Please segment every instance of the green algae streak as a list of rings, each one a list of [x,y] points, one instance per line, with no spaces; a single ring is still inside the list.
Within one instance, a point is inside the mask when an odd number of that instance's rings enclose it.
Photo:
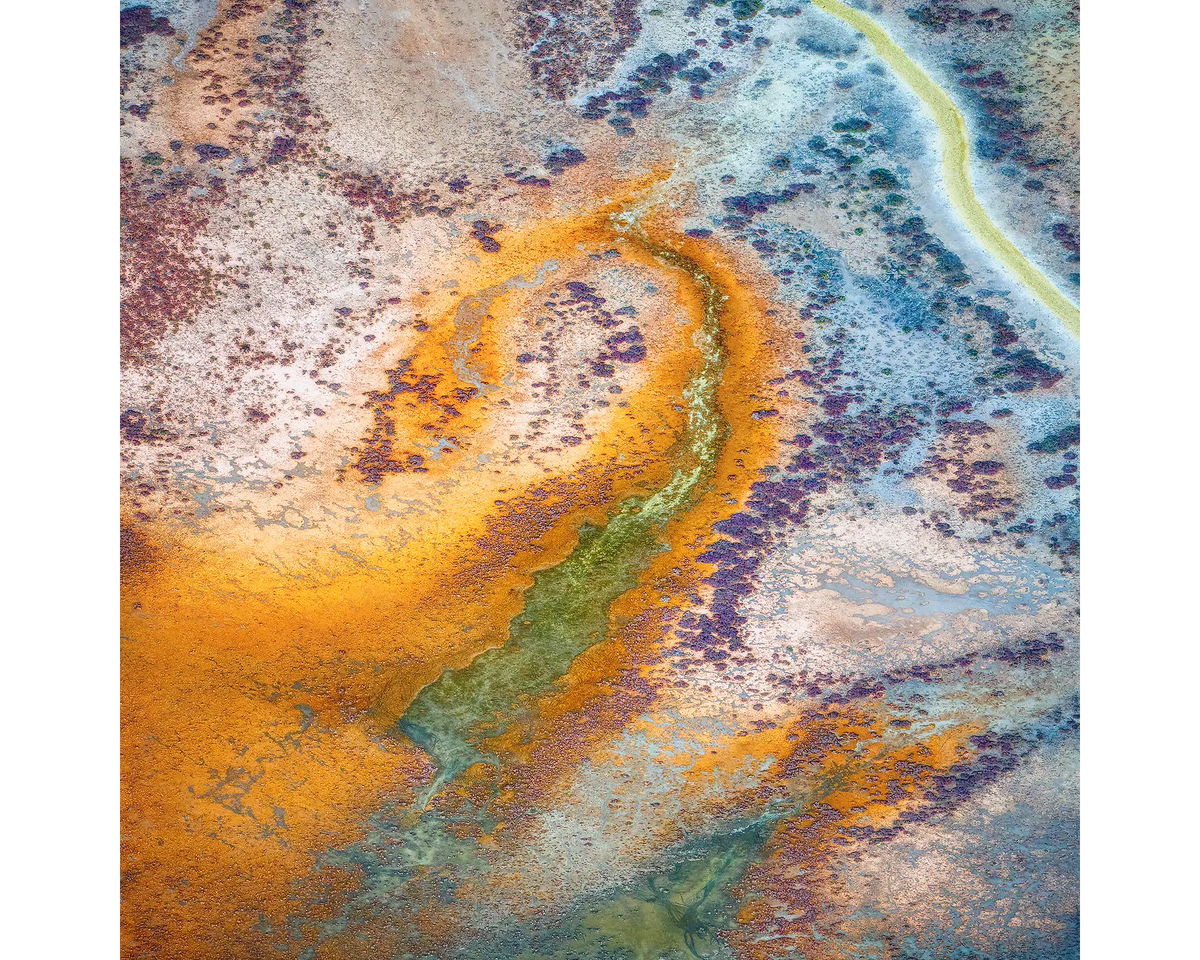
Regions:
[[[1080,310],[1035,266],[1021,252],[994,223],[978,199],[971,184],[969,135],[965,119],[946,92],[939,86],[907,55],[871,17],[836,0],[811,0],[814,5],[866,35],[878,54],[908,85],[932,112],[942,135],[943,147],[943,171],[946,191],[953,205],[968,227],[988,251],[995,257],[1041,302],[1054,313],[1077,340],[1080,335]]]
[[[695,500],[711,475],[728,431],[717,406],[717,391],[725,359],[721,344],[720,315],[724,295],[697,264],[631,230],[630,234],[668,268],[686,272],[704,292],[705,313],[696,341],[702,363],[684,392],[688,415],[672,480],[650,497],[626,499],[603,528],[584,525],[576,549],[562,562],[538,573],[525,595],[524,610],[511,621],[507,643],[477,656],[466,668],[445,671],[439,679],[422,689],[397,723],[400,730],[434,759],[439,771],[418,807],[425,806],[443,785],[475,762],[490,759],[480,746],[530,709],[533,698],[563,676],[576,656],[605,637],[609,607],[621,595],[636,586],[638,576],[664,547],[656,533]]]

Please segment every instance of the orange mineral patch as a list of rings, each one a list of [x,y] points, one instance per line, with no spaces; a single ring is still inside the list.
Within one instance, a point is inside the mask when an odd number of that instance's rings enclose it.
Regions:
[[[384,734],[418,689],[444,671],[503,641],[533,572],[567,556],[585,519],[600,524],[613,503],[660,487],[671,475],[669,451],[682,428],[681,393],[697,358],[690,334],[703,312],[702,297],[688,278],[675,276],[613,218],[643,188],[639,185],[596,210],[530,225],[494,258],[453,257],[442,266],[459,282],[453,296],[443,288],[419,305],[427,330],[381,346],[344,393],[365,399],[335,408],[305,445],[309,471],[295,477],[283,508],[265,491],[247,491],[241,507],[212,513],[181,539],[168,525],[128,519],[129,541],[149,562],[128,566],[123,591],[123,822],[126,946],[149,955],[204,956],[234,930],[282,928],[299,877],[317,877],[318,852],[353,842],[382,797],[404,798],[429,772],[422,752]],[[556,261],[555,282],[588,276],[594,253],[618,249],[623,265],[659,276],[663,309],[640,316],[648,357],[626,378],[622,401],[595,413],[586,425],[591,439],[500,471],[487,463],[503,451],[519,416],[512,411],[529,378],[503,376],[513,367],[511,337],[536,298],[536,289],[514,288],[493,296],[474,338],[464,344],[455,323],[461,303],[518,277],[530,282],[547,261]],[[745,380],[764,374],[751,334],[762,321],[761,302],[738,284],[730,267],[696,244],[678,248],[716,277],[726,295],[733,351],[721,405],[735,433],[719,466],[717,487],[667,533],[684,550],[745,491],[769,431],[745,415]],[[433,430],[454,432],[453,452],[419,471],[382,472],[366,483],[349,439],[383,433],[404,443],[418,440]],[[613,617],[626,619],[660,589],[670,563],[662,561]],[[567,687],[578,706],[590,664],[609,656],[600,650],[583,659]],[[413,389],[387,394],[388,374],[402,363]],[[610,645],[616,651],[648,642],[619,632]],[[328,910],[336,908],[338,883],[331,881]],[[466,349],[468,367],[453,365]]]

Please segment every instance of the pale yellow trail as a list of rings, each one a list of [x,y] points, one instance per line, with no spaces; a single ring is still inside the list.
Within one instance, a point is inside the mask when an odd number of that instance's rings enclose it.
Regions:
[[[901,77],[932,112],[942,135],[943,147],[943,169],[946,191],[952,204],[968,227],[991,254],[997,259],[1040,301],[1055,314],[1077,340],[1080,335],[1080,310],[1035,266],[1020,251],[993,222],[979,201],[971,184],[969,135],[964,117],[947,94],[905,53],[871,17],[836,0],[812,0],[813,5],[848,24],[866,36],[882,59]]]

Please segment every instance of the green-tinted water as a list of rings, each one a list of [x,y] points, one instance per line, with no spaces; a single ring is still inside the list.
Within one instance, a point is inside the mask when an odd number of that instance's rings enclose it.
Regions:
[[[603,528],[584,526],[576,549],[561,563],[538,573],[525,596],[525,608],[511,623],[507,643],[484,653],[462,670],[449,670],[419,693],[397,724],[400,730],[430,754],[439,769],[426,794],[426,801],[447,782],[476,761],[487,759],[478,745],[502,732],[529,707],[530,700],[565,674],[574,658],[605,636],[609,606],[636,584],[639,575],[664,547],[657,535],[665,524],[696,499],[713,470],[727,432],[716,399],[724,358],[719,327],[723,296],[708,276],[691,260],[637,237],[665,267],[686,272],[704,292],[704,318],[696,339],[702,362],[684,393],[688,413],[674,477],[651,497],[627,499]]]
[[[664,851],[658,865],[636,882],[617,885],[588,900],[552,927],[521,926],[490,940],[488,944],[464,943],[456,956],[473,960],[502,956],[525,960],[722,960],[732,954],[720,934],[733,928],[739,905],[733,892],[749,867],[762,859],[763,848],[778,823],[835,792],[863,768],[861,762],[852,762],[834,770],[787,782],[788,790],[755,816],[733,818]]]

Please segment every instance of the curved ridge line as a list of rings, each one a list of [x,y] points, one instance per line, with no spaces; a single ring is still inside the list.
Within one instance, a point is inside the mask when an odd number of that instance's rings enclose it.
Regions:
[[[1034,296],[1054,314],[1078,341],[1080,334],[1080,312],[1078,307],[1016,247],[992,220],[976,195],[971,183],[969,134],[965,119],[948,94],[911,59],[871,17],[836,0],[811,0],[814,6],[841,20],[865,35],[880,56],[907,84],[932,113],[942,135],[943,145],[943,171],[946,189],[951,202],[967,226],[989,253],[1002,263]]]

